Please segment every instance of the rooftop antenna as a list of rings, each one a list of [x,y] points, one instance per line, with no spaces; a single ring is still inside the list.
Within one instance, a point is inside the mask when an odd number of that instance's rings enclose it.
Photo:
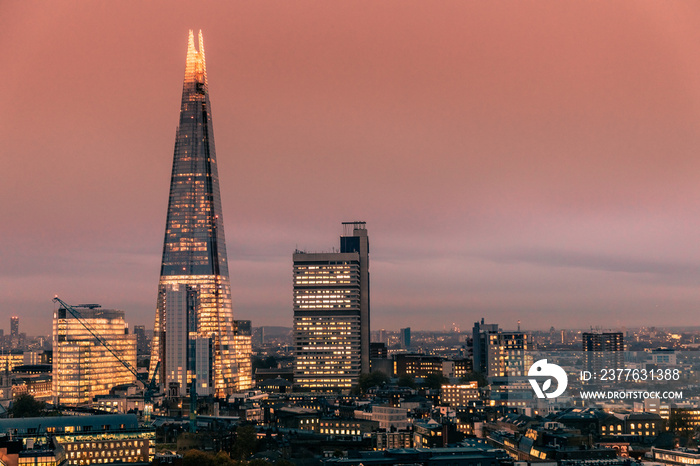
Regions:
[[[521,330],[521,322],[519,319],[517,322],[517,331],[520,332]]]

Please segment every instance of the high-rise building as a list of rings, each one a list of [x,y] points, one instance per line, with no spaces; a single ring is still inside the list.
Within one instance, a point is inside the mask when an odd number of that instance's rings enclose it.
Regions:
[[[311,253],[296,251],[293,256],[294,332],[295,359],[294,366],[295,383],[303,389],[314,391],[338,391],[347,390],[357,383],[361,373],[368,373],[370,369],[370,341],[369,244],[365,222],[345,222],[343,235],[340,239],[340,252],[322,253]]]
[[[124,311],[119,310],[103,309],[97,305],[74,306],[75,311],[81,315],[82,324],[73,314],[62,307],[56,310],[53,317],[53,395],[55,403],[71,405],[85,404],[91,402],[94,396],[108,394],[110,389],[117,385],[135,383],[135,377],[115,355],[136,368],[136,336],[128,333],[128,326],[124,319]],[[93,336],[93,332],[101,337],[108,346],[103,345]]]
[[[408,328],[404,328],[400,329],[399,336],[400,340],[400,344],[402,348],[409,348],[411,345],[411,327],[406,327]]]
[[[237,385],[239,390],[248,390],[254,386],[252,376],[252,326],[250,320],[236,320],[234,323],[234,342],[236,362],[238,366]]]
[[[486,375],[488,368],[488,340],[487,335],[490,333],[496,333],[499,331],[498,324],[485,324],[485,320],[482,318],[480,322],[475,322],[473,328],[472,334],[473,344],[473,371]]]
[[[11,318],[10,327],[11,331],[10,332],[10,345],[13,350],[19,348],[20,344],[19,321],[19,316],[12,316]]]
[[[146,335],[146,331],[145,326],[141,325],[136,325],[138,326],[134,326],[134,332],[132,332],[136,335],[137,341],[137,355],[139,356],[144,355],[148,355],[149,351],[148,344],[148,339]]]
[[[622,332],[596,332],[588,333],[582,333],[582,348],[583,352],[585,369],[592,372],[598,372],[602,369],[615,369],[624,368],[624,340]]]
[[[16,337],[14,336],[19,336],[19,317],[17,316],[12,316],[10,325],[11,331],[11,336]]]
[[[488,367],[486,376],[491,377],[521,377],[527,375],[529,357],[526,353],[528,347],[527,334],[520,332],[508,332],[500,331],[497,333],[488,333],[487,355]]]
[[[473,341],[473,370],[489,377],[521,377],[526,375],[529,358],[527,354],[528,346],[528,337],[526,333],[518,331],[502,331],[497,324],[485,324],[483,318],[481,321],[474,324],[472,335]]]
[[[181,395],[188,392],[193,382],[197,380],[197,389],[222,397],[237,390],[237,368],[234,344],[233,314],[222,210],[203,42],[201,30],[198,39],[198,51],[195,47],[194,33],[190,30],[179,123],[176,134],[172,174],[151,355],[151,373],[160,360],[159,382],[170,390],[170,383],[178,383]]]

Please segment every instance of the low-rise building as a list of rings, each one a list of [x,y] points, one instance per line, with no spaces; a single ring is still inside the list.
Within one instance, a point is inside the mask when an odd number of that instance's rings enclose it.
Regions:
[[[431,356],[420,354],[396,354],[394,357],[394,374],[399,377],[406,375],[413,377],[426,377],[429,375],[443,375],[443,358],[436,356]]]
[[[454,385],[450,384],[441,386],[440,397],[440,403],[451,407],[466,406],[471,402],[479,399],[479,394],[478,383],[474,381],[463,384]]]
[[[397,431],[393,432],[389,431],[380,431],[376,433],[376,449],[379,450],[407,449],[412,447],[412,432],[408,431]]]
[[[143,428],[139,426],[137,416],[133,414],[116,414],[111,415],[70,416],[0,419],[0,433],[4,433],[23,440],[25,444],[46,442],[47,435],[51,437],[64,449],[67,465],[83,466],[118,462],[127,463],[143,463],[152,461],[155,451],[155,428]]]

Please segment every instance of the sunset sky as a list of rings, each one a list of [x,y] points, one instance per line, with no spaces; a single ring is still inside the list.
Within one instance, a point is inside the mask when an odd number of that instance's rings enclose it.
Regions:
[[[10,315],[20,315],[21,332],[49,334],[55,293],[69,303],[94,303],[125,310],[129,324],[153,326],[172,160],[189,29],[203,30],[236,319],[251,319],[254,325],[292,325],[292,254],[295,248],[321,252],[338,246],[342,221],[366,220],[370,241],[372,329],[441,329],[454,323],[466,329],[481,317],[512,330],[520,318],[523,329],[700,325],[700,3],[692,1],[244,1],[118,1],[5,1],[0,4],[3,86],[0,99],[0,326],[8,334]]]

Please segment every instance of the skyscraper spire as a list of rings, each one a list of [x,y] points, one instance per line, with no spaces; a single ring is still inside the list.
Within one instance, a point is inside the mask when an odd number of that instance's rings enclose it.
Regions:
[[[156,312],[151,364],[151,371],[155,370],[157,360],[161,361],[158,379],[162,385],[169,389],[176,386],[181,396],[191,389],[194,381],[198,395],[225,396],[236,389],[237,366],[235,361],[233,317],[222,208],[207,81],[202,32],[199,33],[199,50],[195,49],[194,33],[190,29],[179,124],[177,129]]]

